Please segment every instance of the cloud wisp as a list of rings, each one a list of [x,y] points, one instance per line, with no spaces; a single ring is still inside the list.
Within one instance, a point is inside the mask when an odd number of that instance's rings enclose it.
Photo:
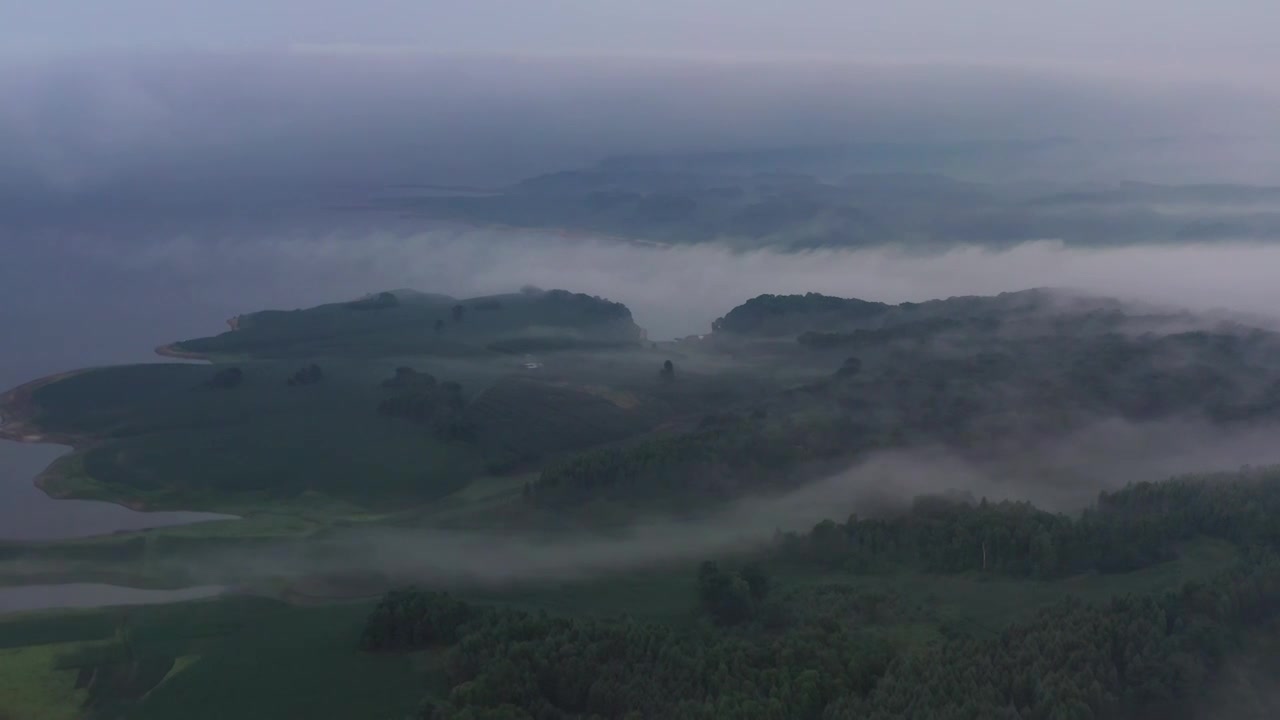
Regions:
[[[918,495],[964,492],[977,499],[1029,501],[1049,511],[1075,512],[1093,502],[1100,491],[1117,489],[1130,482],[1159,480],[1177,474],[1231,470],[1244,465],[1265,465],[1280,462],[1274,426],[1231,432],[1189,419],[1142,424],[1105,418],[1078,432],[990,461],[965,460],[941,448],[877,452],[846,470],[780,495],[743,499],[695,520],[656,516],[605,535],[536,535],[510,532],[381,527],[337,530],[314,542],[255,548],[252,552],[228,551],[200,552],[167,560],[202,582],[249,585],[267,578],[292,580],[330,578],[339,589],[345,576],[358,589],[364,581],[479,586],[579,578],[708,559],[767,546],[778,531],[804,531],[823,519],[844,520],[849,514],[874,515],[902,508]]]
[[[53,252],[64,261],[86,263],[139,277],[183,278],[193,301],[240,307],[242,312],[317,304],[377,290],[404,287],[464,296],[509,292],[527,284],[596,294],[629,305],[640,324],[658,338],[706,332],[714,319],[754,295],[811,292],[889,302],[918,301],[960,295],[987,295],[1036,287],[1070,288],[1088,293],[1203,311],[1228,311],[1274,317],[1280,305],[1280,291],[1273,281],[1274,269],[1280,266],[1280,246],[1242,242],[1233,243],[1073,248],[1054,241],[1033,241],[1002,250],[967,246],[927,254],[891,248],[817,250],[791,253],[768,250],[737,251],[715,243],[668,247],[585,238],[569,239],[549,233],[467,228],[442,228],[432,231],[399,233],[376,231],[318,236],[305,232],[267,237],[178,237],[124,248],[106,247],[91,240],[62,240]]]

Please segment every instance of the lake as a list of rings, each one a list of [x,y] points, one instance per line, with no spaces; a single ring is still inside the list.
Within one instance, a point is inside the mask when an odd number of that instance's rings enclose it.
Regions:
[[[49,374],[94,366],[142,362],[174,362],[154,355],[155,346],[222,332],[227,318],[267,308],[292,309],[402,287],[467,296],[518,289],[524,283],[575,287],[581,280],[571,262],[530,263],[532,233],[443,226],[400,215],[327,210],[292,216],[277,214],[188,218],[181,215],[76,218],[73,212],[20,226],[0,226],[0,383],[1,391]],[[189,512],[141,513],[103,502],[50,499],[31,481],[67,448],[0,441],[0,538],[37,541],[77,537],[220,518],[214,514]],[[54,591],[4,590],[8,598],[22,592],[24,606],[70,592],[79,604],[99,593],[104,603],[116,602],[128,590],[86,585]],[[667,335],[703,330],[721,306],[704,302],[707,317]],[[496,259],[520,250],[494,272]],[[142,598],[183,599],[178,595],[146,594]],[[680,323],[690,323],[688,309],[681,309]]]
[[[436,284],[406,272],[398,255],[381,262],[356,262],[325,239],[340,231],[348,238],[382,234],[390,224],[384,217],[325,211],[304,218],[246,217],[138,219],[126,216],[111,222],[63,216],[20,228],[12,224],[0,228],[4,260],[0,264],[0,392],[50,374],[87,367],[138,362],[176,362],[153,354],[155,346],[225,331],[227,317],[266,308],[294,308],[412,284],[430,289]],[[112,503],[80,500],[53,500],[32,484],[36,476],[70,448],[55,445],[0,442],[0,540],[45,541],[228,518],[219,514],[195,512],[138,512]],[[217,594],[222,588],[198,587],[170,591],[146,590],[88,583],[0,588],[0,612],[46,608],[178,601]],[[413,243],[418,226],[397,228],[398,243]]]
[[[69,583],[63,584],[0,587],[0,614],[47,609],[149,604],[184,601],[212,597],[223,593],[226,589],[221,586],[197,586],[172,590],[140,589],[93,583]]]
[[[55,459],[70,450],[63,446],[0,441],[0,540],[50,540],[79,537],[213,520],[228,519],[235,516],[197,512],[138,512],[116,504],[85,500],[54,500],[33,484],[33,479]]]

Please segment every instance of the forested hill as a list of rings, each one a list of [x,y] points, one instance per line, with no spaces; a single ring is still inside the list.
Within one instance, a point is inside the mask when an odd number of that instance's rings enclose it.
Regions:
[[[642,340],[645,332],[634,323],[629,309],[623,304],[588,295],[560,290],[527,289],[523,292],[463,299],[404,290],[380,292],[352,301],[289,311],[271,310],[242,315],[230,321],[233,329],[217,336],[177,342],[165,349],[170,352],[200,356],[263,357],[352,356],[371,357],[418,354],[465,355],[489,351],[520,352],[562,348],[634,345]]]
[[[784,537],[767,556],[701,564],[697,571],[695,606],[702,622],[682,628],[625,619],[585,620],[473,605],[439,593],[393,592],[374,610],[365,628],[363,646],[376,651],[435,650],[444,659],[439,688],[425,698],[422,718],[632,718],[885,719],[1177,720],[1222,717],[1207,690],[1222,683],[1233,659],[1248,653],[1258,636],[1275,637],[1280,609],[1280,562],[1275,508],[1280,498],[1280,475],[1274,469],[1140,484],[1101,497],[1097,506],[1079,518],[1045,513],[1025,504],[925,499],[899,517],[821,524],[807,535]],[[987,602],[1001,604],[999,577],[1075,577],[1063,590],[1103,581],[1113,595],[1097,603],[1069,595],[1021,618],[998,618],[999,626],[960,626],[926,609],[936,600],[921,594],[897,596],[874,592],[878,579],[912,572],[917,587],[942,587],[947,575],[966,573],[989,583]],[[1233,548],[1237,562],[1161,592],[1133,592],[1140,572],[1172,564],[1195,541]],[[1262,686],[1241,691],[1238,705],[1266,708],[1269,692]],[[820,585],[799,570],[813,563],[828,569]]]
[[[713,331],[728,336],[767,337],[795,337],[807,332],[844,332],[885,328],[923,323],[968,323],[971,329],[984,327],[988,330],[1039,332],[1171,331],[1210,325],[1206,320],[1180,310],[1129,306],[1117,300],[1050,288],[1037,288],[989,296],[959,296],[922,302],[905,302],[895,305],[852,298],[841,298],[811,292],[803,295],[759,295],[734,308],[713,323]]]
[[[736,307],[713,323],[713,331],[728,333],[770,335],[794,335],[815,325],[870,325],[884,318],[893,307],[884,303],[834,297],[815,293],[801,295],[760,295]]]
[[[707,339],[685,343],[693,349],[790,369],[823,368],[823,376],[797,383],[762,401],[725,408],[687,434],[583,453],[546,466],[528,492],[532,502],[559,506],[609,500],[627,506],[682,497],[718,497],[794,486],[832,463],[847,462],[879,449],[940,445],[984,460],[1053,443],[1107,418],[1136,423],[1188,419],[1221,429],[1274,422],[1280,415],[1280,334],[1216,323],[1182,313],[1133,311],[1113,301],[1036,290],[989,297],[969,297],[893,306],[817,295],[758,297],[731,311]]]
[[[86,438],[81,454],[45,487],[68,496],[122,498],[156,507],[229,508],[228,497],[291,497],[318,493],[369,508],[438,500],[489,473],[529,473],[513,484],[515,512],[539,516],[604,504],[627,515],[648,506],[671,509],[791,488],[883,449],[931,446],[987,457],[1068,435],[1106,419],[1140,422],[1190,418],[1222,427],[1280,420],[1280,333],[1044,289],[894,305],[818,295],[759,296],[730,311],[711,334],[697,341],[650,343],[622,304],[568,291],[530,291],[463,300],[397,290],[304,310],[256,312],[238,319],[230,333],[176,344],[170,351],[210,358],[216,367],[172,364],[93,369],[30,390],[28,401],[6,409],[37,432]]]

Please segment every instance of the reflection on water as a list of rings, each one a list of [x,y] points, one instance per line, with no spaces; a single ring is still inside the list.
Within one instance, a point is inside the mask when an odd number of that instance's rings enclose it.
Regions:
[[[142,589],[95,583],[67,583],[69,584],[31,585],[0,588],[0,613],[61,608],[73,608],[164,603],[211,597],[221,594],[227,589],[222,586],[198,586],[172,590]]]

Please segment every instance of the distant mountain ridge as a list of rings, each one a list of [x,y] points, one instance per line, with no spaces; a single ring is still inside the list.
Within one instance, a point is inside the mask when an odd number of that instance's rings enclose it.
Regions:
[[[738,247],[810,248],[887,246],[938,247],[959,244],[1001,246],[1048,238],[1082,246],[1219,241],[1233,239],[1280,240],[1280,188],[1239,184],[1164,185],[1134,182],[1083,183],[1017,182],[996,174],[981,181],[963,171],[963,159],[998,150],[1013,153],[1069,152],[1071,140],[1051,139],[1025,143],[941,145],[924,149],[881,145],[611,158],[592,166],[540,174],[484,196],[467,194],[394,200],[395,204],[435,218],[474,223],[595,233],[607,236],[671,243],[723,242]]]

